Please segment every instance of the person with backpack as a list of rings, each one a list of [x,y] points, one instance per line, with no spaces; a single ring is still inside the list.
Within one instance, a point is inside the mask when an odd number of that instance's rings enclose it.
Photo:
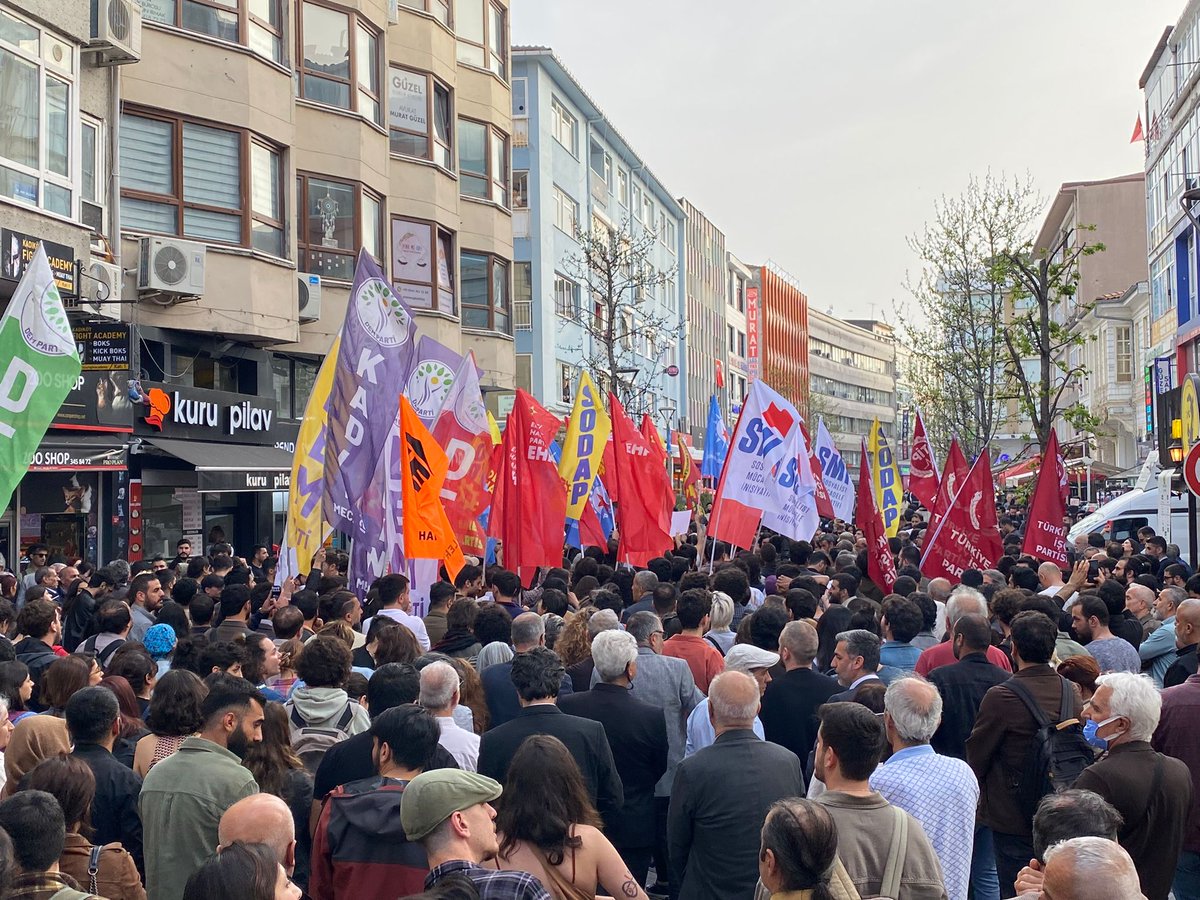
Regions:
[[[328,748],[339,742],[369,729],[371,723],[367,710],[350,699],[344,687],[351,671],[352,655],[350,648],[342,641],[330,636],[318,636],[307,642],[297,664],[298,677],[304,683],[296,688],[285,706],[291,727],[292,747],[310,772],[315,772]]]
[[[1002,898],[1015,897],[1015,877],[1033,856],[1032,821],[1038,802],[1048,793],[1066,790],[1095,758],[1084,736],[1080,717],[1082,704],[1073,684],[1061,676],[1049,665],[1058,635],[1056,624],[1038,611],[1020,612],[1011,622],[1012,654],[1017,671],[1010,679],[989,689],[980,705],[978,716],[966,745],[967,759],[981,786],[979,820],[993,831],[997,871]]]
[[[112,656],[127,640],[132,627],[132,614],[127,602],[119,600],[108,600],[101,605],[95,614],[94,621],[95,634],[83,641],[79,649],[83,652],[93,654],[102,669],[106,668]]]

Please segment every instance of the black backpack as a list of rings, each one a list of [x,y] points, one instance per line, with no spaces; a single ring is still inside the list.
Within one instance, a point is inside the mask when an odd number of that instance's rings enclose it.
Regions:
[[[1071,787],[1082,771],[1094,762],[1095,754],[1085,739],[1081,722],[1069,713],[1075,707],[1072,683],[1059,675],[1062,689],[1060,712],[1061,722],[1055,723],[1048,718],[1027,688],[1014,678],[1004,683],[1024,704],[1036,722],[1037,728],[1031,742],[1023,767],[1011,775],[1010,782],[1023,816],[1031,821],[1041,799],[1048,794],[1061,792]]]

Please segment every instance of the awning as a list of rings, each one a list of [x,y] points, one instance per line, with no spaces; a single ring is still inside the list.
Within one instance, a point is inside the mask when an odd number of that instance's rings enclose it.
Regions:
[[[1040,466],[1040,455],[1039,455],[1005,469],[998,474],[997,479],[1002,488],[1012,488],[1029,478],[1033,477]]]
[[[290,491],[292,454],[274,447],[154,438],[147,438],[146,442],[195,466],[197,473],[197,491],[202,492],[239,491]]]
[[[27,469],[32,472],[69,471],[124,471],[127,467],[125,434],[66,434],[59,432],[48,432],[43,438]]]

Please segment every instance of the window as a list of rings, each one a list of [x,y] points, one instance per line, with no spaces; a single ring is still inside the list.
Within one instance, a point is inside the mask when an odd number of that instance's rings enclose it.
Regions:
[[[172,26],[245,46],[254,52],[276,62],[283,62],[283,27],[282,0],[155,0],[141,4],[143,20]]]
[[[617,195],[618,201],[622,207],[629,207],[629,174],[623,169],[618,169],[617,176]]]
[[[415,10],[429,13],[444,25],[451,27],[450,0],[399,0],[399,5]]]
[[[456,314],[453,266],[454,234],[431,222],[393,217],[391,221],[392,278],[397,294],[412,307],[418,309],[434,309],[448,315]]]
[[[486,0],[455,0],[455,27],[457,38],[457,58],[459,62],[489,70],[502,79],[506,78],[506,50],[507,46],[506,11],[501,7]]]
[[[508,208],[509,157],[508,137],[488,124],[460,118],[458,123],[460,192],[463,196],[489,200]]]
[[[521,77],[512,79],[511,87],[512,101],[512,117],[516,119],[528,118],[527,96],[527,78]]]
[[[40,28],[0,11],[0,196],[38,207],[66,218],[75,216],[72,158],[79,151],[72,146],[72,124],[78,117],[75,83],[76,49]]]
[[[81,119],[80,144],[81,166],[80,199],[80,221],[89,226],[94,234],[104,234],[106,227],[104,212],[105,188],[105,175],[103,129],[100,122],[84,115]]]
[[[319,275],[333,280],[352,281],[357,249],[363,245],[379,262],[384,259],[381,241],[382,231],[382,201],[357,183],[333,180],[321,176],[297,173],[298,207],[297,239],[300,271]]]
[[[528,262],[514,262],[513,267],[513,323],[514,331],[532,331],[532,265]]]
[[[674,222],[667,218],[664,214],[660,212],[659,217],[660,225],[659,236],[661,241],[668,250],[674,255],[676,251],[676,226]]]
[[[647,229],[653,229],[655,224],[655,205],[648,193],[643,198],[643,211],[642,222]]]
[[[1132,349],[1132,330],[1130,326],[1120,326],[1115,329],[1115,346],[1116,378],[1118,383],[1128,383],[1132,381],[1133,362]]]
[[[608,325],[608,306],[606,302],[602,300],[594,300],[592,307],[591,326],[593,331],[599,334],[603,334],[606,330]]]
[[[513,209],[529,209],[528,184],[528,170],[518,170],[513,172],[512,183]]]
[[[256,247],[278,255],[283,255],[280,151],[254,137],[250,142],[249,179],[243,165],[250,133],[196,122],[161,112],[125,112],[121,116],[122,227],[132,231],[176,235],[207,241]]]
[[[358,15],[319,5],[311,0],[303,0],[298,31],[300,50],[299,92],[301,97],[325,105],[358,112],[380,125],[379,44],[377,32],[367,25]]]
[[[464,250],[461,254],[461,297],[462,323],[464,327],[484,329],[510,334],[508,262],[494,255]]]
[[[555,139],[574,156],[578,156],[577,129],[577,120],[557,98],[552,98],[551,108],[552,116],[552,128]]]
[[[431,75],[393,66],[389,68],[388,122],[391,153],[398,155],[429,160],[448,170],[452,170],[452,121],[450,89]]]
[[[555,223],[556,227],[573,237],[575,236],[579,218],[579,204],[560,188],[555,187],[554,195],[555,203]]]
[[[558,362],[559,373],[560,401],[564,404],[571,404],[573,401],[573,393],[575,380],[573,367],[569,363]]]
[[[299,419],[303,417],[308,400],[314,385],[319,364],[312,361],[276,355],[272,359],[272,385],[277,405],[277,416],[282,419]]]
[[[612,158],[596,141],[591,141],[589,150],[590,166],[593,172],[611,189],[612,185]]]
[[[554,284],[555,310],[559,317],[572,321],[578,321],[580,314],[580,286],[575,282],[564,276],[556,274]]]

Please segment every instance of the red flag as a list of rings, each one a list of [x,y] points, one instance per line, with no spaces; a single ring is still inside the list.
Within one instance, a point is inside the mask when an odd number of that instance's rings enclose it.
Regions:
[[[935,500],[930,510],[929,535],[936,529],[942,517],[949,508],[957,491],[962,485],[969,471],[969,466],[959,446],[956,437],[951,443]]]
[[[629,419],[617,397],[610,393],[609,398],[615,448],[612,458],[613,466],[612,477],[605,477],[605,486],[619,485],[620,499],[617,503],[617,520],[619,531],[618,560],[643,567],[651,559],[660,555],[672,545],[669,529],[669,510],[665,512],[668,522],[663,524],[663,497],[661,486],[665,473],[649,443]]]
[[[948,510],[926,544],[921,567],[923,575],[931,578],[942,577],[958,582],[964,569],[971,568],[982,570],[994,567],[1002,555],[1002,541],[998,530],[994,488],[988,452],[986,448],[977,460],[955,496]]]
[[[1144,141],[1144,135],[1142,121],[1140,113],[1139,112],[1130,143]]]
[[[823,482],[823,472],[815,451],[815,447],[811,439],[805,423],[801,419],[800,426],[806,446],[809,450],[809,464],[816,487],[815,500],[818,515],[825,518],[835,518],[835,513],[831,498]]]
[[[869,467],[867,447],[863,441],[855,516],[855,522],[862,530],[867,541],[868,575],[885,594],[892,592],[896,578],[895,562],[891,552],[881,513],[876,504]]]
[[[591,502],[587,502],[583,508],[580,520],[580,540],[582,547],[595,546],[607,549],[608,543],[596,511]]]
[[[1069,566],[1064,520],[1066,507],[1067,477],[1065,463],[1060,452],[1056,433],[1051,432],[1046,452],[1043,457],[1031,503],[1022,552],[1055,563],[1062,569]]]
[[[482,557],[486,549],[483,531],[478,519],[491,502],[493,441],[479,388],[473,353],[468,352],[456,375],[455,380],[430,430],[434,438],[450,458],[450,468],[441,492],[447,516],[464,552]]]
[[[674,510],[676,499],[670,472],[668,451],[652,419],[648,414],[644,414],[641,423],[641,433],[651,451],[651,457],[654,461],[653,472],[648,474],[655,476],[653,480],[658,481],[661,502],[660,525],[669,535],[671,514]]]
[[[503,542],[504,567],[517,572],[539,566],[559,566],[562,561],[566,507],[566,496],[551,447],[561,421],[542,407],[525,391],[518,389],[502,440],[488,534]]]
[[[715,360],[715,379],[717,388],[722,390],[725,386],[725,376],[722,362],[719,360]]]
[[[698,502],[701,477],[698,469],[691,457],[689,448],[682,441],[677,438],[679,462],[683,492],[686,507],[694,510]]]
[[[938,496],[940,483],[934,451],[928,439],[920,411],[917,409],[915,422],[908,480],[908,489],[927,510],[933,510]]]

